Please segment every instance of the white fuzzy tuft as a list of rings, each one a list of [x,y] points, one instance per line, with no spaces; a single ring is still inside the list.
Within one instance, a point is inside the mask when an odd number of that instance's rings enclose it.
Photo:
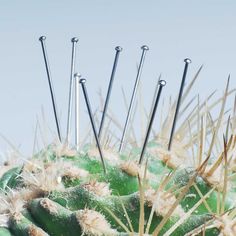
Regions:
[[[137,176],[139,175],[141,171],[140,172],[140,167],[137,162],[133,161],[125,161],[127,162],[123,162],[120,166],[121,170],[127,173],[128,175],[133,176]]]
[[[40,202],[40,205],[46,210],[51,213],[57,214],[58,212],[58,210],[56,204],[52,201],[46,198],[44,200],[43,198]]]
[[[57,175],[61,177],[69,177],[73,179],[77,179],[84,178],[88,177],[89,173],[88,171],[81,169],[75,166],[74,165],[73,163],[59,159],[55,161],[48,162],[44,162],[43,160],[36,159],[32,159],[25,164],[24,169],[25,170],[32,173],[42,172],[43,169],[47,171],[47,172],[52,171],[53,171],[54,168],[57,171]]]
[[[163,161],[168,167],[175,169],[181,166],[182,167],[184,167],[186,163],[185,161],[186,159],[184,155],[183,156],[179,156],[175,154],[172,150],[171,152],[162,148],[160,148],[154,147],[156,148],[151,148],[150,147],[149,152],[151,155],[156,157]]]
[[[216,226],[220,231],[220,235],[225,236],[235,236],[236,234],[236,219],[232,219],[226,214],[220,217],[217,217],[214,223]]]
[[[42,193],[37,190],[35,191],[34,191],[30,189],[21,188],[23,189],[14,190],[10,190],[7,194],[2,192],[0,195],[0,225],[2,226],[6,226],[9,219],[12,215],[16,215],[18,214],[24,209],[27,202],[35,198],[40,197]]]
[[[209,174],[209,170],[211,169],[212,165],[208,165],[210,166],[207,166],[205,171],[202,175],[202,176],[207,183],[211,186],[216,186],[217,190],[218,190],[222,192],[224,187],[224,181],[222,181],[223,166],[221,164],[216,170],[215,168],[214,172]],[[227,184],[230,185],[230,181],[229,180]]]
[[[145,165],[139,165],[137,161],[135,161],[129,160],[131,161],[126,161],[121,163],[120,165],[120,169],[124,172],[131,176],[137,177],[138,175],[141,179],[145,179],[144,178],[148,180],[151,179],[156,179],[156,178],[155,174],[151,173],[147,170]]]
[[[102,214],[98,212],[93,210],[85,209],[86,210],[81,210],[76,213],[76,217],[83,231],[83,233],[89,236],[104,236],[104,235],[108,236],[112,236],[117,235],[117,231],[113,229],[112,229],[110,225]]]
[[[25,165],[23,173],[21,175],[24,180],[25,184],[30,188],[36,189],[40,189],[41,191],[48,192],[56,190],[64,190],[64,187],[62,183],[62,177],[68,177],[72,179],[76,179],[85,178],[89,176],[89,172],[88,172],[73,165],[73,163],[67,162],[60,159],[59,160],[50,162],[46,162],[38,160],[31,160]]]
[[[154,206],[155,211],[157,215],[160,215],[164,217],[172,207],[176,200],[176,198],[173,194],[169,193],[166,192],[162,190],[156,192],[155,190],[151,189],[147,189],[145,192],[145,199],[148,204],[150,207]],[[173,213],[173,215],[179,216],[183,216],[184,215],[184,211],[180,205],[176,207]]]
[[[4,193],[1,194],[0,199],[0,214],[6,215],[13,214],[17,212],[21,212],[24,207],[25,203],[25,201],[21,193],[21,192],[10,190],[10,192],[6,194]]]
[[[39,197],[43,197],[53,190],[64,190],[64,187],[62,183],[62,177],[66,176],[72,178],[83,178],[88,176],[88,172],[84,170],[78,168],[72,165],[72,163],[66,162],[60,160],[53,162],[48,163],[38,159],[32,159],[25,164],[21,176],[27,188],[12,190],[10,189],[8,193],[4,192],[0,194],[0,226],[6,226],[9,219],[13,214],[20,213],[24,209],[27,202],[31,200]],[[101,184],[91,183],[91,186],[87,186],[91,191],[93,190],[98,195],[104,196],[106,194],[110,193],[109,188],[106,184],[102,183]]]
[[[76,151],[70,148],[67,144],[61,143],[54,143],[56,144],[52,145],[52,149],[56,156],[59,157],[65,156],[68,157],[72,157],[76,156]]]
[[[118,154],[110,149],[103,149],[103,155],[106,160],[110,161],[110,163],[114,165],[118,165],[120,163],[120,159]],[[100,155],[98,150],[95,146],[94,148],[89,149],[88,153],[89,157],[92,157],[98,160],[102,160],[100,159]]]
[[[2,157],[1,158],[1,159],[5,159],[3,163],[1,163],[0,168],[0,176],[1,178],[3,174],[9,170],[15,167],[21,163],[19,155],[20,154],[15,151],[11,151],[6,154],[6,156]]]
[[[89,176],[89,172],[85,170],[79,168],[75,166],[74,167],[72,163],[64,162],[63,161],[61,168],[61,176],[64,177],[69,177],[71,179],[78,179],[87,178]]]
[[[112,195],[111,194],[111,190],[109,188],[109,184],[104,182],[98,182],[93,180],[88,183],[82,185],[83,187],[84,188],[89,191],[93,193],[98,196],[103,197]]]
[[[28,231],[29,236],[46,236],[49,235],[42,231],[41,229],[37,227],[32,224],[29,228]]]
[[[56,168],[52,168],[51,164],[45,165],[43,163],[41,164],[45,166],[41,166],[37,171],[32,173],[32,172],[26,170],[25,169],[21,175],[23,179],[25,184],[31,189],[38,189],[41,191],[46,193],[55,190],[64,190],[64,187],[61,181],[61,177],[60,172],[61,171]]]

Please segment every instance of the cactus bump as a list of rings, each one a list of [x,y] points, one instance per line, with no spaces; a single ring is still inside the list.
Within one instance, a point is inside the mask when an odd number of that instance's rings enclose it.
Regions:
[[[153,124],[154,119],[161,119],[154,114],[162,109],[160,101],[161,95],[161,90],[168,86],[164,80],[159,80],[157,93],[154,97],[153,104],[150,115],[146,114],[147,130],[143,139],[139,142],[134,134],[134,130],[140,127],[133,127],[131,115],[133,111],[145,56],[148,46],[142,46],[142,55],[136,78],[132,99],[127,109],[128,113],[124,127],[115,118],[106,123],[107,116],[111,117],[112,105],[109,101],[111,95],[111,89],[118,64],[118,58],[122,48],[116,47],[116,53],[106,99],[102,107],[103,111],[101,122],[97,122],[97,116],[93,114],[93,107],[90,103],[85,84],[85,79],[80,79],[81,86],[88,111],[89,133],[92,129],[93,138],[81,141],[77,134],[75,147],[70,138],[72,93],[74,85],[73,74],[75,74],[75,41],[72,40],[72,62],[71,67],[67,131],[64,140],[61,132],[46,50],[45,43],[46,37],[39,37],[41,41],[55,117],[57,132],[56,139],[24,161],[20,155],[8,158],[0,168],[0,236],[77,236],[81,235],[90,236],[152,236],[190,236],[195,235],[218,236],[236,236],[236,98],[231,110],[226,110],[226,101],[229,96],[235,95],[235,89],[230,90],[229,77],[222,96],[213,100],[213,93],[203,101],[195,97],[188,102],[188,98],[201,71],[201,66],[191,80],[188,71],[189,59],[185,59],[185,66],[180,91],[176,100],[167,103],[168,112],[162,114],[160,130],[156,130]],[[110,129],[112,125],[120,127],[120,138],[111,135]],[[214,108],[219,108],[216,116],[212,115]],[[144,116],[144,108],[137,115]]]

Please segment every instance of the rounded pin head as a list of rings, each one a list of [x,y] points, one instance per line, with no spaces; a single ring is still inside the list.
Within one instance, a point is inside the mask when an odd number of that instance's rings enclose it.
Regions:
[[[190,64],[192,62],[191,59],[187,58],[183,60],[185,61],[183,62]]]
[[[80,40],[76,37],[73,37],[71,40],[72,43],[76,42],[74,43],[76,43]]]
[[[39,39],[39,41],[43,41],[46,40],[46,36],[41,36]]]
[[[75,79],[80,78],[81,78],[81,74],[79,73],[75,73],[74,76]]]
[[[140,48],[143,50],[149,50],[149,47],[146,45],[144,45]]]
[[[123,50],[122,47],[118,46],[115,48],[115,50],[120,52],[121,51]]]
[[[166,85],[166,81],[164,80],[160,80],[159,83],[160,86],[165,86]]]
[[[81,78],[79,82],[82,84],[86,83],[86,79],[82,78],[82,80]]]

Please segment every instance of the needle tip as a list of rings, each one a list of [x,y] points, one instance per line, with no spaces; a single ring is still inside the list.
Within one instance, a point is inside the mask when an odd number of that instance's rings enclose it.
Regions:
[[[42,36],[39,38],[39,42],[40,40],[41,42],[45,40],[46,40],[46,36]]]
[[[72,43],[76,43],[80,40],[76,37],[73,37],[71,40]]]
[[[122,47],[118,46],[115,48],[115,50],[120,52],[121,51],[123,50]]]
[[[149,47],[146,45],[144,45],[140,48],[143,50],[149,50]]]
[[[192,62],[191,59],[187,58],[183,60],[185,61],[183,62],[190,64]]]

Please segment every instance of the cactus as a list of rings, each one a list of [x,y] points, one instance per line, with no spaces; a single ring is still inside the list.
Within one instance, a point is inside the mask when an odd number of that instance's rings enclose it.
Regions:
[[[228,81],[223,97],[212,103],[209,98],[194,109],[180,125],[174,137],[171,150],[167,150],[169,133],[176,103],[171,104],[168,115],[162,124],[161,131],[148,142],[143,162],[138,162],[141,150],[132,140],[122,153],[117,152],[116,148],[109,147],[102,142],[102,148],[105,167],[105,173],[97,144],[91,143],[81,146],[77,152],[66,143],[56,142],[49,145],[22,163],[14,159],[5,162],[1,169],[0,187],[1,191],[0,202],[0,236],[38,236],[45,235],[59,236],[88,235],[94,236],[111,235],[123,236],[136,235],[178,235],[224,235],[231,236],[236,235],[235,186],[235,155],[236,139],[235,132],[236,118],[235,113],[226,123],[227,129],[222,139],[220,130],[224,125],[224,114],[226,98],[235,91],[230,89]],[[211,109],[221,104],[220,114],[215,121],[211,116]],[[183,95],[183,101],[189,92],[202,68],[201,67]]]

